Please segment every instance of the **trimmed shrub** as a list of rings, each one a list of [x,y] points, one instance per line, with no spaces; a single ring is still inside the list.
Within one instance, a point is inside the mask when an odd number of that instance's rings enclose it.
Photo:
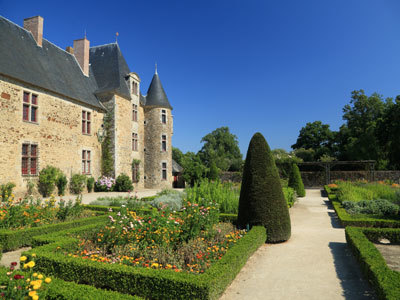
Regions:
[[[115,185],[115,191],[121,192],[125,192],[132,191],[133,189],[133,187],[131,179],[126,174],[122,173],[117,177]]]
[[[57,180],[61,171],[57,168],[49,165],[40,171],[39,176],[38,188],[43,197],[48,197],[54,190],[55,189]]]
[[[67,185],[68,181],[66,176],[60,171],[60,172],[56,181],[56,185],[58,190],[58,194],[59,196],[63,196],[65,193],[65,189]]]
[[[305,195],[305,191],[304,186],[299,169],[297,165],[298,164],[293,164],[292,167],[289,177],[289,179],[288,186],[294,189],[299,197],[304,197]]]
[[[85,187],[86,183],[86,177],[85,175],[77,174],[73,174],[70,181],[70,189],[71,193],[76,194],[81,194],[83,191]]]
[[[397,300],[400,299],[400,272],[394,271],[388,267],[385,260],[379,251],[369,239],[370,238],[387,238],[392,241],[399,242],[400,233],[400,229],[365,228],[347,227],[345,231],[346,235],[346,240],[348,245],[359,262],[362,270],[377,293],[379,299]]]
[[[93,191],[95,180],[93,177],[89,177],[88,179],[87,177],[87,189],[88,193],[91,193]]]
[[[99,180],[95,181],[94,190],[96,192],[110,192],[114,191],[115,185],[115,178],[103,176],[101,177],[97,179]]]
[[[356,214],[369,214],[381,217],[397,217],[399,212],[399,206],[390,202],[390,201],[383,199],[379,199],[377,200],[364,200],[357,202],[348,201],[344,201],[342,204],[346,211],[353,215]]]
[[[278,172],[270,149],[265,139],[261,133],[256,133],[252,138],[250,142],[245,162],[239,203],[238,226],[244,228],[248,225],[252,226],[259,225],[266,227],[267,235],[267,241],[272,243],[285,241],[289,239],[291,234],[291,225],[288,207],[285,199],[283,193]]]

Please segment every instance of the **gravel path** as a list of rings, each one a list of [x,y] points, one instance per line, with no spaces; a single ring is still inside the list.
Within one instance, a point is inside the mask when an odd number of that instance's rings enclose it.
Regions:
[[[301,198],[290,211],[292,226],[292,237],[288,242],[277,244],[267,244],[260,247],[248,262],[219,300],[268,299],[305,299],[309,300],[314,299],[376,299],[374,293],[362,276],[358,265],[346,244],[344,229],[340,227],[333,209],[329,206],[328,199],[321,197],[320,190],[308,189],[306,198]]]

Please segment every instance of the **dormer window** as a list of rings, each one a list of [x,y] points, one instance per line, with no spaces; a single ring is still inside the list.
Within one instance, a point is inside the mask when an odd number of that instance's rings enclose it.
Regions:
[[[138,95],[138,83],[134,81],[132,81],[132,94],[137,95]]]
[[[161,110],[161,118],[162,124],[166,124],[167,123],[167,119],[166,110],[162,109],[164,110]]]

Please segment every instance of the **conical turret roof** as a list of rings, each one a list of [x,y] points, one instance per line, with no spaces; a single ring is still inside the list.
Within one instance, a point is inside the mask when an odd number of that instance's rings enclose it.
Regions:
[[[172,109],[172,107],[169,102],[165,92],[163,88],[159,77],[157,71],[154,75],[148,90],[147,92],[145,104],[147,106],[154,106]]]

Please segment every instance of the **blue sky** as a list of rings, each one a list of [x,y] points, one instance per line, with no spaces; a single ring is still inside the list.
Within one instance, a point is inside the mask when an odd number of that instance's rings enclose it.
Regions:
[[[115,33],[119,32],[118,42],[130,69],[141,76],[141,91],[145,94],[154,72],[154,63],[158,63],[158,72],[168,97],[174,109],[174,128],[173,145],[184,151],[198,151],[201,147],[200,138],[218,127],[227,126],[238,138],[241,151],[245,156],[251,135],[258,131],[265,136],[271,148],[283,148],[287,150],[295,143],[300,129],[308,122],[319,120],[330,125],[336,131],[342,123],[342,107],[349,102],[351,90],[364,89],[368,95],[375,91],[389,98],[400,94],[400,0],[339,0],[333,1],[313,0],[259,1],[253,0],[185,1],[11,1],[0,0],[0,14],[21,26],[24,18],[39,15],[44,16],[44,37],[62,48],[72,45],[74,39],[83,38],[85,30],[92,46],[115,42]]]

